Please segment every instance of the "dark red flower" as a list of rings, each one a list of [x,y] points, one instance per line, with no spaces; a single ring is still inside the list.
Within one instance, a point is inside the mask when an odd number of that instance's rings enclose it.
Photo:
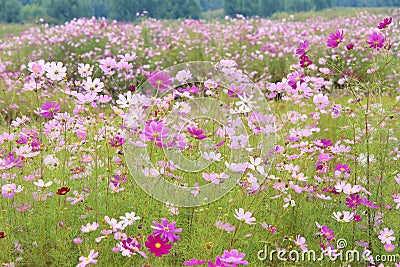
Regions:
[[[70,188],[66,187],[61,187],[61,188],[57,190],[56,194],[59,195],[66,195],[69,191],[70,193]]]
[[[5,233],[4,232],[0,232],[0,238],[5,238]]]

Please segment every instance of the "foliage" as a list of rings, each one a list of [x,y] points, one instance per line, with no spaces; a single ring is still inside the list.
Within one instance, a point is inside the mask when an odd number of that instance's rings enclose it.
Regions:
[[[0,22],[10,23],[19,22],[21,21],[21,13],[22,7],[21,3],[16,0],[4,0],[0,1]]]

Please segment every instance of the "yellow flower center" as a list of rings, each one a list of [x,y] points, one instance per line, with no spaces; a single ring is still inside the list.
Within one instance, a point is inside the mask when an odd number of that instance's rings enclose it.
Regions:
[[[160,243],[156,243],[155,246],[156,248],[160,248],[161,246],[161,244]]]
[[[169,227],[164,227],[164,229],[167,233],[169,231]]]

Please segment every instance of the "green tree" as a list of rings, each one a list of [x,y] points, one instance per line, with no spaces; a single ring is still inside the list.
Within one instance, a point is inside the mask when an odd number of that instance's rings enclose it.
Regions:
[[[314,0],[313,3],[314,1],[315,8],[317,11],[328,8],[332,6],[332,0]]]
[[[28,22],[32,22],[39,18],[42,18],[47,16],[46,10],[42,7],[37,5],[27,5],[22,8],[22,15],[23,21]]]
[[[15,0],[1,0],[0,3],[0,22],[11,23],[21,22],[21,17],[22,5],[19,1]]]
[[[91,16],[90,4],[89,0],[71,0],[67,1],[63,0],[43,0],[43,7],[47,10],[48,15],[56,19],[60,22],[68,21],[74,18],[87,17]]]
[[[172,18],[175,19],[180,18],[184,18],[199,19],[202,11],[201,5],[199,0],[176,0],[172,1]]]
[[[140,8],[139,1],[137,0],[108,0],[107,3],[108,13],[108,17],[111,19],[115,19],[121,21],[134,21],[136,18],[136,13],[141,11]]]

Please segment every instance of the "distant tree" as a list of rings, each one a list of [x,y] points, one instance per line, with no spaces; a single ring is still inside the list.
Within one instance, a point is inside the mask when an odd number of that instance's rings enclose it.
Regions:
[[[107,8],[106,1],[104,0],[90,0],[91,14],[96,17],[107,17]]]
[[[328,8],[332,6],[332,0],[313,0],[315,7],[315,8],[317,11]]]
[[[259,0],[258,3],[258,5],[259,15],[263,17],[268,17],[272,15],[277,12],[283,11],[285,9],[284,6],[284,1],[266,0]]]
[[[74,18],[87,17],[91,16],[91,13],[89,0],[71,0],[67,1],[63,0],[43,0],[43,7],[47,10],[48,15],[56,19],[61,22],[73,19]]]
[[[210,11],[219,9],[223,8],[223,1],[221,0],[201,0],[200,3],[202,7],[203,11]]]
[[[19,1],[15,0],[1,0],[0,3],[0,22],[11,23],[21,22],[21,17],[22,5]]]
[[[108,13],[108,17],[111,19],[115,19],[121,21],[134,21],[136,18],[136,13],[141,11],[140,8],[139,1],[137,0],[108,0],[107,3]]]
[[[42,18],[47,16],[46,10],[42,7],[37,5],[25,5],[22,9],[21,16],[23,21],[26,22],[32,22],[39,18]]]
[[[173,0],[171,5],[172,7],[172,19],[183,18],[199,19],[201,14],[202,10],[200,3],[200,0]]]

